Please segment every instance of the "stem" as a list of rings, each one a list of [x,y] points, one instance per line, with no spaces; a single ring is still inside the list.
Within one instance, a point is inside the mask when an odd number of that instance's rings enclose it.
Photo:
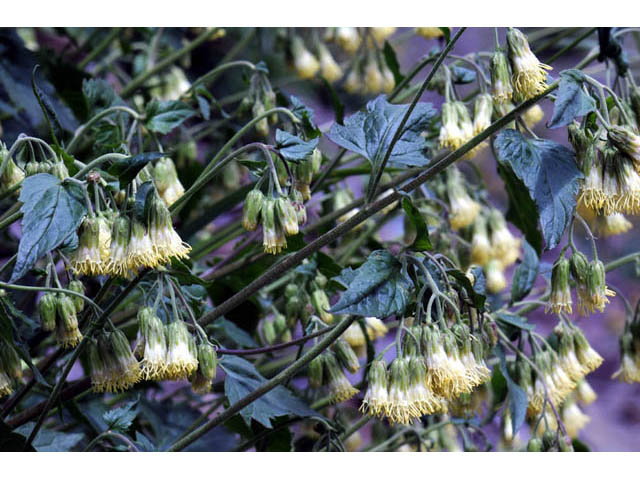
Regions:
[[[75,131],[74,136],[67,147],[67,152],[72,153],[77,144],[84,133],[87,129],[103,118],[116,112],[123,112],[127,113],[135,119],[137,120],[142,117],[134,110],[129,107],[121,105],[117,105],[108,108],[98,113]]]
[[[79,70],[84,70],[88,64],[92,61],[104,51],[119,34],[121,29],[120,27],[114,27],[109,29],[108,28],[109,32],[103,39],[83,60],[79,62],[77,66]]]
[[[194,81],[190,88],[187,91],[185,95],[189,93],[193,92],[198,85],[206,83],[213,80],[219,74],[226,70],[236,67],[244,67],[249,69],[255,71],[256,68],[254,64],[248,61],[243,60],[239,60],[221,64],[214,68]]]
[[[171,54],[157,64],[152,68],[140,74],[133,79],[124,87],[120,93],[121,98],[126,98],[132,95],[138,87],[142,86],[149,78],[168,67],[182,57],[208,40],[218,28],[207,28],[204,32],[182,48]]]

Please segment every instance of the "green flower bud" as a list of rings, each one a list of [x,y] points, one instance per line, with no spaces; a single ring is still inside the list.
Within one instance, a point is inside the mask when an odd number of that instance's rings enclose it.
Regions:
[[[289,283],[285,288],[285,297],[289,299],[289,298],[293,297],[297,294],[299,290],[299,286],[297,284],[293,283]]]
[[[333,315],[328,311],[330,308],[330,304],[329,299],[327,295],[324,291],[325,290],[317,289],[312,292],[311,297],[311,303],[317,314],[321,319],[325,323],[329,324],[333,322]]]
[[[572,256],[570,260],[570,267],[571,273],[575,281],[580,285],[586,285],[588,270],[588,261],[586,257],[582,252],[576,251]]]
[[[270,345],[276,342],[277,335],[274,324],[273,320],[264,320],[262,323],[262,336],[266,344]]]
[[[254,231],[257,227],[260,220],[260,213],[261,213],[264,201],[264,195],[259,189],[253,189],[246,196],[243,210],[242,223],[245,230]]]
[[[4,144],[0,141],[0,166],[6,161],[5,169],[0,177],[0,192],[8,190],[15,186],[24,180],[25,174],[15,163],[12,158],[8,157],[9,152]]]
[[[58,342],[65,348],[71,347],[75,347],[83,338],[78,328],[78,323],[75,306],[73,300],[69,297],[65,295],[58,295],[56,306],[57,317],[56,326],[56,337]]]
[[[325,372],[328,385],[334,403],[345,401],[349,399],[359,392],[352,386],[346,377],[337,360],[337,359],[333,353],[323,353],[324,358]]]
[[[550,430],[545,430],[542,437],[542,450],[546,452],[551,451],[557,451],[556,444],[556,434]]]
[[[283,228],[285,235],[289,236],[298,234],[299,230],[298,225],[298,217],[293,205],[289,199],[285,197],[277,197],[275,204],[277,218],[279,223]]]
[[[541,452],[542,450],[542,441],[540,438],[536,437],[532,437],[529,441],[527,445],[527,451],[530,452]]]
[[[176,173],[173,164],[168,162],[169,159],[161,158],[155,165],[153,172],[153,176],[156,187],[159,192],[163,192],[170,186],[173,181],[173,177]]]
[[[25,170],[26,176],[30,176],[39,173],[39,165],[37,161],[34,160],[28,161],[25,166]]]
[[[74,280],[69,283],[67,288],[70,290],[83,295],[85,294],[84,286],[82,282],[78,280]],[[73,295],[72,297],[77,314],[78,313],[82,312],[84,308],[84,304],[85,302],[83,298],[78,296]]]
[[[197,348],[198,360],[198,368],[195,375],[191,380],[194,391],[201,394],[209,392],[211,389],[211,382],[216,377],[217,361],[217,356],[215,348],[209,342],[204,342],[199,344]]]
[[[614,145],[621,151],[625,153],[629,156],[636,162],[640,162],[640,136],[634,133],[630,127],[612,125],[608,132],[608,138],[611,142]]]
[[[56,324],[56,318],[57,298],[55,293],[47,293],[42,296],[38,302],[38,312],[40,317],[41,327],[44,331],[51,331],[55,330]]]
[[[360,365],[356,354],[350,345],[344,339],[339,339],[333,344],[332,349],[335,353],[339,361],[343,366],[345,368],[352,373],[358,372]]]
[[[309,387],[315,389],[321,388],[323,381],[324,357],[323,355],[319,355],[312,360],[308,365],[308,369]]]
[[[547,306],[545,307],[545,311],[551,311],[555,313],[562,313],[560,312],[572,313],[572,299],[569,285],[570,263],[564,256],[556,261],[552,267],[551,282],[551,292]]]
[[[297,219],[298,225],[302,225],[306,224],[307,220],[307,213],[306,208],[304,204],[304,199],[302,194],[299,190],[294,190],[292,194],[292,204],[297,215]]]
[[[313,173],[313,174],[317,174],[320,170],[322,162],[323,157],[321,151],[317,148],[315,148],[312,153],[309,160],[311,164],[311,169]]]
[[[45,173],[50,174],[52,171],[53,167],[53,163],[49,161],[44,161],[39,163],[39,166],[38,173]]]
[[[288,328],[286,319],[287,318],[283,315],[279,313],[274,316],[273,320],[273,324],[275,331],[277,337],[281,338],[282,336]]]
[[[269,132],[269,127],[268,118],[264,117],[257,122],[255,126],[256,132],[260,135],[264,137],[268,136]],[[265,108],[263,103],[259,100],[254,103],[252,110],[253,117],[257,118],[265,113]]]
[[[69,173],[67,168],[63,162],[54,162],[53,166],[50,173],[55,176],[61,180],[64,180],[69,177]]]
[[[496,51],[492,57],[490,67],[491,81],[493,100],[500,105],[511,101],[513,94],[513,88],[511,82],[511,76],[509,70],[508,61],[504,52],[500,51]]]
[[[293,167],[294,183],[296,189],[301,192],[305,201],[309,200],[311,196],[310,188],[313,178],[313,163],[308,159],[297,164]]]

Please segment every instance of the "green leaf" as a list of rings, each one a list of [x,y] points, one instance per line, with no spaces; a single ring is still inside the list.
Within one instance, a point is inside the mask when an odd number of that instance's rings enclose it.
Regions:
[[[211,108],[209,100],[203,96],[197,94],[196,99],[198,103],[199,109],[202,116],[206,121],[210,120],[211,114]]]
[[[474,271],[473,271],[475,279],[476,279],[473,286],[468,277],[461,271],[457,269],[451,269],[447,270],[447,273],[455,278],[465,290],[476,308],[480,310],[484,310],[486,298],[484,290],[485,287],[484,276],[480,267],[478,269],[482,275],[480,276]]]
[[[524,183],[515,175],[510,167],[497,163],[497,170],[504,183],[509,199],[509,207],[507,211],[506,218],[509,222],[513,223],[524,235],[529,244],[533,246],[534,250],[539,254],[542,248],[542,237],[538,228],[539,216],[536,205],[531,198]]]
[[[523,389],[516,383],[511,378],[507,369],[505,355],[502,347],[499,343],[495,348],[494,351],[500,362],[500,370],[506,381],[507,387],[509,394],[509,407],[511,415],[514,435],[517,433],[524,422],[528,403],[527,395]]]
[[[410,198],[405,196],[402,200],[402,206],[407,216],[416,229],[416,238],[410,248],[419,251],[429,250],[433,249],[429,236],[428,228],[420,212],[411,201]]]
[[[30,444],[25,447],[27,437],[21,434],[14,432],[4,421],[0,420],[0,452],[20,452],[25,451],[32,452],[36,451]]]
[[[89,112],[94,115],[110,107],[120,105],[122,106],[126,104],[115,92],[109,83],[102,79],[88,79],[83,82],[82,90],[87,103]],[[114,111],[114,116],[122,114]]]
[[[218,340],[222,341],[226,344],[225,340],[229,341],[241,348],[255,348],[258,346],[254,339],[244,330],[228,320],[224,319],[217,319],[210,328],[214,333],[214,335]]]
[[[451,71],[451,79],[454,84],[466,84],[475,82],[477,75],[475,71],[467,68],[453,65],[450,69]]]
[[[11,278],[11,283],[23,277],[35,264],[38,259],[59,246],[75,233],[86,213],[86,205],[81,187],[74,183],[68,182],[61,182],[57,177],[47,174],[36,174],[26,178],[23,182],[19,199],[23,204],[20,210],[23,214],[22,227],[22,235],[18,250],[16,263]]]
[[[511,291],[511,301],[512,303],[520,300],[526,296],[531,290],[534,284],[536,278],[539,272],[539,258],[535,250],[529,244],[525,239],[523,242],[523,258],[521,263],[516,267],[513,275]]]
[[[580,70],[571,69],[560,72],[560,81],[554,107],[553,116],[547,127],[552,129],[570,124],[575,118],[584,116],[596,109],[596,103],[594,99],[584,91],[583,86],[585,79],[584,75]]]
[[[396,105],[388,103],[385,96],[382,95],[367,103],[365,112],[358,112],[345,119],[344,125],[334,124],[328,134],[329,139],[338,145],[362,156],[370,161],[372,166],[376,168],[380,166],[387,150],[407,110],[409,105]],[[426,130],[435,117],[437,113],[430,103],[419,102],[412,112],[398,141],[395,145],[389,158],[388,166],[407,167],[416,167],[425,166],[429,161],[425,151],[426,144],[422,132]]]
[[[575,155],[571,150],[553,141],[542,139],[528,139],[516,130],[508,129],[499,133],[494,142],[498,161],[503,165],[509,166],[517,178],[523,182],[527,189],[531,198],[536,204],[546,249],[551,249],[557,246],[572,217],[580,180],[584,177],[575,162]]]
[[[151,202],[154,197],[155,188],[152,181],[147,181],[138,187],[135,198],[134,211],[135,216],[141,221],[146,223]]]
[[[280,154],[287,160],[294,162],[298,162],[306,160],[317,146],[320,139],[316,138],[306,141],[297,136],[291,134],[277,128],[275,138],[276,142],[276,146],[279,150]]]
[[[401,74],[400,70],[400,66],[395,52],[392,46],[386,40],[383,49],[383,53],[385,62],[389,69],[393,74],[396,85],[400,83],[405,77]]]
[[[33,448],[39,452],[67,452],[81,441],[84,437],[84,433],[67,433],[50,430],[45,428],[41,428],[32,443]],[[30,422],[15,429],[14,432],[28,437],[35,425],[35,422]]]
[[[528,323],[527,319],[518,315],[507,313],[501,313],[496,313],[496,318],[498,322],[515,327],[520,330],[524,329],[525,330],[531,331],[535,329],[535,325]]]
[[[321,134],[314,121],[314,111],[301,101],[298,97],[292,95],[288,98],[291,105],[291,110],[294,115],[301,120],[304,129],[307,135],[311,138],[315,138]],[[331,85],[325,82],[329,86]]]
[[[130,183],[146,165],[149,162],[166,156],[166,154],[159,152],[143,152],[130,157],[128,157],[116,160],[108,169],[108,173],[117,177],[120,182],[120,188],[122,188]]]
[[[164,101],[154,100],[146,106],[146,125],[148,129],[154,132],[162,134],[166,134],[170,132],[181,124],[187,119],[195,115],[195,111],[185,103],[180,101]]]
[[[108,424],[108,429],[117,431],[124,434],[131,426],[137,415],[137,406],[140,398],[127,403],[121,407],[116,408],[106,412],[103,415],[103,420]]]
[[[293,395],[288,389],[280,385],[262,396],[240,411],[248,425],[253,419],[268,428],[272,426],[271,421],[279,416],[290,415],[301,417],[310,417],[323,418],[320,414],[308,407],[304,402]],[[225,384],[225,394],[232,404],[259,388],[266,380],[255,368],[251,363],[239,357],[227,355],[220,360],[220,365],[226,373]]]
[[[348,289],[342,294],[338,302],[333,305],[330,312],[340,314],[350,314],[385,318],[394,314],[402,314],[406,309],[414,284],[406,271],[398,260],[389,252],[385,250],[379,250],[371,253],[365,263],[355,270],[350,267],[343,270],[339,276],[333,279]]]

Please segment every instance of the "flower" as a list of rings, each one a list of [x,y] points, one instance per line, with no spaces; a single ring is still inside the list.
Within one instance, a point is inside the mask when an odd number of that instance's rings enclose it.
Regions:
[[[494,102],[498,104],[504,104],[511,101],[513,95],[513,91],[507,58],[504,52],[500,51],[496,51],[492,57],[490,67],[492,94]]]
[[[175,319],[166,327],[167,351],[166,378],[170,380],[176,380],[187,379],[198,369],[197,351],[194,339],[190,334],[185,323],[181,320]]]
[[[603,263],[599,260],[594,260],[588,264],[586,275],[586,283],[578,285],[578,311],[584,316],[597,310],[602,312],[609,301],[607,297],[612,296],[616,294],[606,286],[605,272]]]
[[[618,379],[626,383],[640,382],[640,367],[631,355],[627,353],[622,355],[620,368],[612,376],[613,379]]]
[[[457,112],[458,126],[462,135],[462,139],[461,144],[464,143],[474,136],[474,126],[466,106],[463,102],[459,101],[454,102],[454,106]]]
[[[370,27],[370,31],[372,35],[377,42],[381,43],[385,40],[393,35],[397,29],[396,27]]]
[[[362,82],[358,69],[358,66],[355,62],[346,78],[343,86],[347,93],[354,94],[358,92],[361,88]]]
[[[84,338],[78,328],[78,322],[74,303],[72,299],[65,295],[59,294],[57,298],[56,309],[57,314],[56,323],[56,340],[63,348],[70,348],[74,347]]]
[[[570,265],[568,260],[562,255],[554,264],[552,268],[551,279],[551,291],[547,305],[545,307],[545,312],[561,313],[563,312],[572,313],[572,299],[569,284],[569,279]]]
[[[141,376],[140,367],[131,350],[128,340],[122,331],[116,330],[110,333],[104,332],[98,335],[97,340],[91,340],[88,349],[87,360],[94,392],[107,392],[114,393],[128,389],[140,380]]]
[[[93,276],[107,273],[109,257],[110,256],[109,247],[111,236],[111,230],[107,219],[102,216],[95,216],[93,217],[85,217],[80,227],[79,236],[79,246],[70,256],[69,260],[73,269],[80,275],[88,275]]]
[[[164,380],[167,369],[167,343],[165,335],[165,328],[162,322],[149,307],[144,307],[138,311],[139,335],[143,350],[142,369],[142,377],[146,380]]]
[[[110,274],[126,278],[129,278],[131,275],[128,256],[130,232],[131,225],[127,216],[119,215],[114,219],[112,229],[110,249],[109,257],[106,270]]]
[[[445,102],[442,106],[441,118],[442,124],[439,135],[439,143],[441,148],[447,148],[454,150],[460,147],[464,142],[465,138],[465,133],[460,129],[459,122],[459,111],[454,102]]]
[[[155,195],[150,207],[148,230],[148,238],[150,239],[152,250],[147,266],[153,266],[153,262],[160,264],[165,264],[170,262],[173,257],[182,258],[186,258],[192,248],[187,243],[183,242],[178,233],[174,230],[170,213],[165,204]],[[135,246],[135,241],[129,244]]]
[[[585,427],[590,421],[590,417],[582,412],[574,400],[565,402],[563,406],[561,416],[568,436],[574,438],[578,436],[579,431]]]
[[[313,171],[314,165],[312,161],[306,160],[295,165],[293,169],[294,181],[294,186],[302,195],[303,200],[309,200],[311,196],[310,185],[313,179]]]
[[[581,363],[576,354],[575,347],[575,339],[572,331],[565,327],[558,325],[554,331],[554,332],[558,339],[558,346],[557,348],[560,365],[573,381],[579,381],[590,371],[586,366]]]
[[[374,360],[371,364],[368,374],[368,386],[364,398],[360,407],[360,411],[371,416],[382,417],[386,415],[390,408],[388,386],[387,363],[383,360]]]
[[[315,310],[317,314],[324,323],[329,324],[333,322],[333,315],[328,311],[331,308],[329,299],[325,291],[320,288],[317,288],[312,292],[310,300],[311,304]]]
[[[502,291],[506,288],[507,284],[506,278],[503,271],[503,264],[498,260],[492,258],[484,267],[484,271],[486,279],[486,284],[487,288],[490,293],[498,293]]]
[[[212,382],[216,375],[217,363],[217,356],[215,348],[209,343],[204,341],[199,344],[197,349],[198,353],[198,368],[191,381],[194,392],[201,394],[208,393],[211,389]]]
[[[441,333],[437,327],[424,326],[422,332],[422,345],[427,367],[427,382],[432,391],[448,400],[452,399],[465,392],[469,393],[472,389],[466,374],[466,369],[460,358],[455,339],[449,331]]]
[[[478,215],[473,224],[473,229],[471,245],[471,263],[481,266],[484,266],[490,260],[492,253],[489,238],[487,232],[487,226],[486,217],[483,215]]]
[[[482,132],[491,125],[491,121],[493,109],[493,100],[490,94],[482,93],[476,97],[474,108],[473,129],[473,134],[476,135]]]
[[[520,254],[520,239],[512,235],[508,228],[504,217],[500,211],[496,209],[492,209],[489,214],[488,221],[491,231],[491,239],[492,257],[500,262],[503,268],[512,265],[518,258]]]
[[[415,416],[409,396],[409,383],[410,379],[407,360],[401,357],[397,357],[391,364],[390,368],[388,396],[389,396],[388,406],[386,414],[391,423],[399,423],[407,425]]]
[[[0,375],[5,375],[10,381],[12,380],[18,382],[22,379],[22,363],[20,358],[14,347],[11,344],[4,340],[0,339]],[[2,384],[2,380],[0,380],[0,395],[1,397]]]
[[[356,355],[352,348],[346,340],[340,338],[332,345],[332,349],[341,365],[350,372],[353,373],[357,372],[360,368],[360,364]]]
[[[424,415],[427,415],[439,412],[444,413],[447,411],[447,402],[441,397],[437,395],[428,388],[426,373],[426,364],[424,359],[417,356],[413,356],[408,359],[409,379],[408,397],[409,401],[409,413],[412,417],[419,418]]]
[[[135,218],[131,222],[130,235],[127,252],[127,262],[129,270],[136,271],[142,268],[155,268],[160,262],[161,258],[148,233],[144,225]],[[168,239],[162,237],[162,232],[157,232],[161,225],[155,224],[156,230],[155,234],[157,240],[161,240],[164,242],[158,245],[158,248],[166,248],[166,242]]]
[[[421,36],[427,39],[432,39],[439,38],[444,36],[443,30],[439,27],[415,27],[414,31],[416,34]]]
[[[0,166],[4,164],[6,165],[0,176],[0,192],[4,192],[21,183],[25,177],[24,171],[18,167],[11,157],[8,158],[9,152],[4,143],[0,142]]]
[[[378,67],[377,61],[373,55],[369,55],[366,63],[364,69],[364,82],[365,92],[374,94],[382,91],[383,76]]]
[[[512,79],[515,93],[519,100],[523,101],[533,97],[543,92],[546,87],[547,70],[553,70],[550,66],[540,63],[536,56],[532,53],[527,40],[522,32],[510,27],[506,35],[512,72]]]
[[[365,317],[365,323],[368,335],[371,340],[384,337],[388,333],[388,329],[386,325],[379,318],[373,317]]]
[[[635,133],[630,127],[613,125],[608,129],[608,138],[614,146],[615,146],[620,150],[628,155],[633,161],[636,166],[636,169],[640,170],[640,136]]]
[[[596,393],[586,379],[582,379],[582,380],[578,382],[575,393],[577,400],[586,405],[593,403],[597,399],[597,395]]]
[[[292,38],[291,48],[293,59],[294,67],[299,77],[303,79],[308,79],[314,77],[320,68],[320,64],[313,54],[305,47],[304,43],[300,37],[296,36]]]
[[[264,203],[262,212],[263,226],[263,240],[264,252],[272,254],[278,254],[281,250],[287,246],[285,235],[283,230],[276,216],[276,207],[274,198],[267,198]]]
[[[153,171],[154,182],[160,196],[165,202],[169,206],[184,195],[184,188],[178,177],[175,165],[171,159],[167,157],[162,157],[156,164]]]
[[[577,327],[573,326],[573,336],[576,355],[583,368],[585,375],[597,369],[603,363],[603,358],[592,348],[581,329]]]
[[[338,27],[335,32],[335,37],[338,44],[345,52],[350,53],[355,53],[359,47],[361,39],[357,29],[353,27]]]
[[[333,353],[326,353],[324,354],[325,377],[333,403],[339,403],[348,400],[358,393],[358,390],[352,386],[344,374],[343,370],[341,369],[335,356]]]
[[[253,189],[246,196],[243,208],[242,221],[243,228],[248,231],[255,231],[260,220],[260,215],[264,200],[264,194],[258,189]]]
[[[384,62],[381,67],[381,71],[383,79],[382,82],[382,91],[387,94],[392,93],[396,85],[395,78],[392,72]]]
[[[308,368],[309,387],[315,389],[322,387],[323,381],[324,357],[321,355],[316,357],[309,363]]]
[[[480,205],[470,198],[462,182],[462,177],[458,169],[450,168],[447,171],[447,187],[450,207],[449,218],[452,230],[458,230],[471,224],[477,216],[480,210]]]
[[[532,128],[540,122],[544,117],[544,112],[541,107],[537,104],[536,104],[526,110],[523,115],[523,119],[527,127]]]
[[[330,83],[333,83],[342,78],[343,72],[340,66],[335,60],[328,49],[323,43],[318,43],[318,49],[321,75]]]
[[[296,235],[299,231],[298,224],[298,215],[292,203],[288,198],[280,196],[275,201],[275,210],[278,224],[281,225],[286,236]]]

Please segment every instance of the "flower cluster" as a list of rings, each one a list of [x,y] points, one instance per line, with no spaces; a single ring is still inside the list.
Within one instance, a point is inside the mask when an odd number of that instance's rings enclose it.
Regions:
[[[75,347],[83,338],[78,326],[78,320],[77,315],[82,310],[83,302],[75,300],[75,296],[71,296],[64,294],[46,293],[38,300],[38,308],[41,324],[41,328],[45,331],[55,331],[56,341],[63,347],[68,348]]]
[[[0,338],[0,398],[11,394],[13,391],[12,387],[14,383],[19,382],[22,378],[22,364],[17,352],[12,345],[3,339]]]
[[[353,367],[352,363],[344,364],[345,358],[337,355],[332,351],[327,351],[314,359],[309,365],[309,385],[313,388],[319,388],[324,385],[326,386],[333,403],[339,403],[348,400],[357,394],[358,390],[351,385],[344,372],[345,368]],[[345,341],[341,348],[350,347]],[[355,357],[355,352],[352,357]]]
[[[86,363],[91,379],[92,387],[95,392],[119,392],[129,389],[141,379],[141,371],[140,366],[132,352],[129,342],[123,332],[118,329],[111,332],[102,331],[95,339],[91,339],[88,346],[86,357]]]
[[[585,316],[596,311],[604,311],[605,307],[609,302],[608,296],[615,296],[615,292],[609,289],[606,284],[606,278],[604,264],[596,258],[589,263],[582,252],[575,251],[570,260],[570,270],[576,284],[576,290],[578,302],[578,311],[581,315]]]

